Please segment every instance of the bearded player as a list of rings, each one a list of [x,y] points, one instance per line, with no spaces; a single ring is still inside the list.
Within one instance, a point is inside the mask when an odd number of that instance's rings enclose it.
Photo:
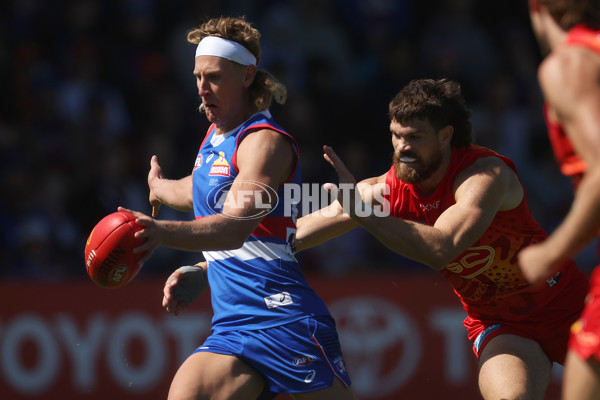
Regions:
[[[341,183],[337,198],[326,210],[317,211],[298,220],[297,250],[315,245],[359,226],[367,230],[390,249],[439,271],[448,279],[467,313],[464,323],[479,363],[479,387],[484,399],[542,399],[550,380],[552,362],[562,363],[566,353],[570,327],[582,310],[588,281],[570,259],[563,260],[555,274],[538,286],[529,284],[517,266],[517,254],[527,245],[544,241],[547,235],[533,218],[528,207],[523,186],[512,161],[488,149],[472,144],[470,112],[466,107],[458,82],[422,79],[411,82],[398,93],[389,105],[390,127],[394,156],[391,168],[383,175],[365,180],[355,186],[354,178],[330,147],[324,147],[326,160],[335,167]],[[389,216],[375,210],[382,205],[371,202],[379,198],[389,206]],[[351,187],[344,194],[343,187]]]

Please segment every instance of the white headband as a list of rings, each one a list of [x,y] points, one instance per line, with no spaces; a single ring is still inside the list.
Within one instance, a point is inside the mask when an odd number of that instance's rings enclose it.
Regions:
[[[207,36],[201,40],[197,47],[195,57],[204,56],[204,55],[221,57],[235,62],[242,65],[256,65],[256,57],[245,47],[239,43],[218,37],[212,36]]]

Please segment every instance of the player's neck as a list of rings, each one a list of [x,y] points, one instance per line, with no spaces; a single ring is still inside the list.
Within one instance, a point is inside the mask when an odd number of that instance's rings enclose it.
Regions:
[[[227,122],[220,123],[216,123],[216,129],[215,134],[220,135],[224,134],[242,125],[246,121],[252,117],[257,111],[254,107],[249,107],[237,113],[235,117],[230,118],[225,121]]]
[[[564,42],[567,36],[568,32],[558,25],[552,18],[548,18],[545,24],[545,33],[548,45],[551,51],[559,45]]]
[[[424,181],[413,185],[419,195],[425,197],[429,197],[433,195],[442,181],[447,172],[450,162],[451,156],[451,152],[447,153],[449,154],[445,154],[440,165],[436,171],[428,178]]]

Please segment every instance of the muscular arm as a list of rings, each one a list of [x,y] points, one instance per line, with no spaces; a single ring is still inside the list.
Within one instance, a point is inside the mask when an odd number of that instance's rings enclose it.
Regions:
[[[298,219],[297,223],[296,244],[295,250],[298,252],[313,247],[343,234],[353,229],[357,224],[347,215],[343,213],[339,202],[334,201],[327,207],[302,217]]]
[[[479,160],[459,175],[459,180],[455,187],[455,197],[456,203],[444,211],[432,226],[393,217],[378,218],[374,216],[362,218],[356,217],[360,224],[389,248],[405,256],[427,265],[439,271],[475,243],[487,229],[498,211],[516,207],[521,201],[523,193],[517,178],[513,171],[503,162],[494,157]]]
[[[237,201],[225,202],[222,214],[216,214],[193,221],[156,221],[140,213],[134,212],[138,218],[138,222],[145,226],[144,230],[135,234],[139,237],[148,237],[147,242],[135,250],[139,252],[147,250],[151,253],[158,245],[163,245],[189,251],[238,249],[260,223],[261,218],[242,218],[258,214],[258,207],[267,203],[266,197],[260,205],[256,203],[253,195],[241,205]],[[274,190],[289,177],[295,162],[295,155],[290,143],[279,133],[269,130],[261,130],[248,135],[239,146],[237,156],[239,172],[229,192],[234,199],[240,198],[237,192],[249,189],[243,182],[251,181],[270,186]],[[145,262],[150,255],[148,253],[141,262]],[[271,195],[271,201],[275,200]]]
[[[344,213],[342,207],[336,199],[329,206],[302,217],[297,222],[296,247],[296,252],[310,248],[341,235],[355,228],[358,224],[351,219],[349,215]],[[356,185],[364,202],[371,204],[377,203],[377,199],[384,197],[382,192],[385,184],[385,173],[384,175],[363,180]]]
[[[554,117],[560,120],[577,153],[587,163],[587,170],[576,192],[573,204],[565,219],[550,236],[544,245],[543,251],[550,262],[557,262],[563,258],[573,256],[595,237],[600,229],[600,56],[584,48],[576,47],[567,47],[547,58],[539,70],[539,78],[545,97],[549,104]]]
[[[494,156],[478,160],[460,173],[454,185],[454,190],[456,203],[444,211],[433,226],[390,216],[381,217],[373,214],[366,216],[351,215],[352,219],[368,231],[391,250],[429,266],[436,270],[440,270],[477,241],[489,226],[497,212],[514,208],[522,201],[523,191],[517,176],[504,162]],[[353,178],[336,154],[330,151],[328,154],[340,177],[340,182],[352,182]]]

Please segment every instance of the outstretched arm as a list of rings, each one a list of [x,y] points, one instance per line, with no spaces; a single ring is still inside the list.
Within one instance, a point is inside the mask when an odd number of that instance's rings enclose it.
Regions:
[[[521,202],[523,195],[522,188],[516,175],[503,161],[496,157],[488,157],[479,160],[460,173],[455,184],[455,197],[456,203],[443,212],[433,226],[399,218],[389,215],[383,216],[372,213],[365,215],[356,214],[350,205],[343,206],[351,218],[393,251],[438,270],[442,269],[479,239],[488,227],[498,211],[514,208]],[[331,148],[326,148],[326,157],[339,174],[340,184],[352,184],[354,179],[344,164]],[[349,203],[353,204],[352,196],[347,196]]]
[[[341,235],[351,230],[358,225],[348,215],[343,213],[339,202],[336,200],[327,207],[302,217],[298,219],[297,223],[296,244],[295,250],[298,252],[312,247]]]
[[[310,248],[346,233],[360,225],[352,219],[349,214],[344,212],[342,206],[338,200],[334,200],[330,205],[300,218],[297,222],[296,247],[296,252]],[[385,183],[385,174],[380,176],[366,179],[356,184],[357,190],[359,191],[361,202],[366,203],[368,207],[378,207],[383,210],[384,196],[386,188]],[[332,184],[325,184],[324,188],[331,191],[336,191],[340,189],[345,190],[345,188],[339,188]],[[352,185],[354,185],[354,178],[351,177]],[[327,160],[327,154],[323,155]]]

